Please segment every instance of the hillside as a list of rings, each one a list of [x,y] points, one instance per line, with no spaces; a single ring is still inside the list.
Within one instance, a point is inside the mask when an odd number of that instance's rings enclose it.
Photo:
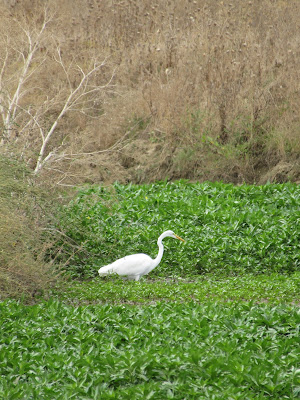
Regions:
[[[42,179],[61,185],[118,181],[139,183],[163,179],[219,180],[236,183],[254,183],[300,181],[300,133],[299,129],[300,89],[300,37],[299,24],[300,4],[296,1],[219,1],[207,0],[154,2],[150,0],[89,0],[31,1],[6,0],[0,7],[0,106],[1,123],[0,152],[6,154],[11,154],[24,161]]]

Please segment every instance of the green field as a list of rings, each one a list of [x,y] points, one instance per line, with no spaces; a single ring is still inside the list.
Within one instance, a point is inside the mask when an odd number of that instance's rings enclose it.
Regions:
[[[300,394],[300,381],[299,359],[300,355],[299,330],[300,316],[299,307],[290,305],[258,304],[251,302],[229,302],[207,301],[199,303],[192,301],[167,302],[163,301],[136,306],[126,304],[114,305],[90,305],[72,306],[56,300],[25,307],[15,302],[1,303],[1,342],[0,365],[1,376],[0,389],[3,399],[204,399],[296,399]]]
[[[291,273],[300,269],[300,223],[300,187],[295,184],[271,184],[263,186],[245,185],[237,186],[219,183],[189,183],[184,180],[170,183],[162,182],[146,185],[121,185],[89,187],[80,191],[75,199],[63,210],[60,230],[64,231],[65,235],[57,244],[60,253],[63,246],[68,271],[77,275],[95,277],[98,268],[128,254],[144,252],[154,257],[158,251],[156,243],[158,236],[169,228],[187,241],[183,245],[171,239],[165,239],[164,243],[166,250],[161,265],[152,272],[150,276],[193,276],[210,272],[215,274],[266,273],[278,272],[283,273]]]
[[[53,246],[48,256],[58,262],[69,279],[53,288],[50,297],[29,305],[22,301],[8,300],[0,303],[0,399],[50,399],[158,399],[217,399],[221,400],[296,399],[300,397],[300,326],[299,215],[300,191],[297,185],[236,186],[220,184],[191,184],[182,181],[174,183],[157,183],[153,185],[134,186],[90,187],[80,191],[75,199],[62,210],[60,225],[51,231],[64,232],[53,239]],[[157,251],[156,240],[160,233],[169,228],[186,239],[185,244],[165,238],[165,253],[161,264],[148,276],[135,283],[113,276],[99,279],[97,269],[119,257],[136,252],[144,252],[154,257]]]

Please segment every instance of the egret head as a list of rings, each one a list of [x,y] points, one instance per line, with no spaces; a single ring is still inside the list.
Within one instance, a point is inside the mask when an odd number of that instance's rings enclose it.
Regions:
[[[174,233],[173,231],[169,230],[165,232],[160,236],[160,238],[161,240],[166,237],[172,237],[176,239],[178,239],[184,242],[184,239],[183,239]]]

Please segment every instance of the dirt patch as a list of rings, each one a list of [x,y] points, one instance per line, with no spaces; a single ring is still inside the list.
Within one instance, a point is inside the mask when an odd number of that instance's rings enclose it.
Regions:
[[[293,163],[281,161],[261,177],[258,183],[261,184],[265,184],[269,182],[272,183],[284,183],[289,181],[293,182],[300,183],[300,163],[298,162]]]

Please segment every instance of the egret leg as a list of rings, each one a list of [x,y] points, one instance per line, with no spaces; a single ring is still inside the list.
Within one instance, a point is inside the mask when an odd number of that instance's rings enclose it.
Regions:
[[[129,280],[134,280],[135,281],[139,279],[139,275],[135,276],[137,275],[129,275],[125,277]]]

